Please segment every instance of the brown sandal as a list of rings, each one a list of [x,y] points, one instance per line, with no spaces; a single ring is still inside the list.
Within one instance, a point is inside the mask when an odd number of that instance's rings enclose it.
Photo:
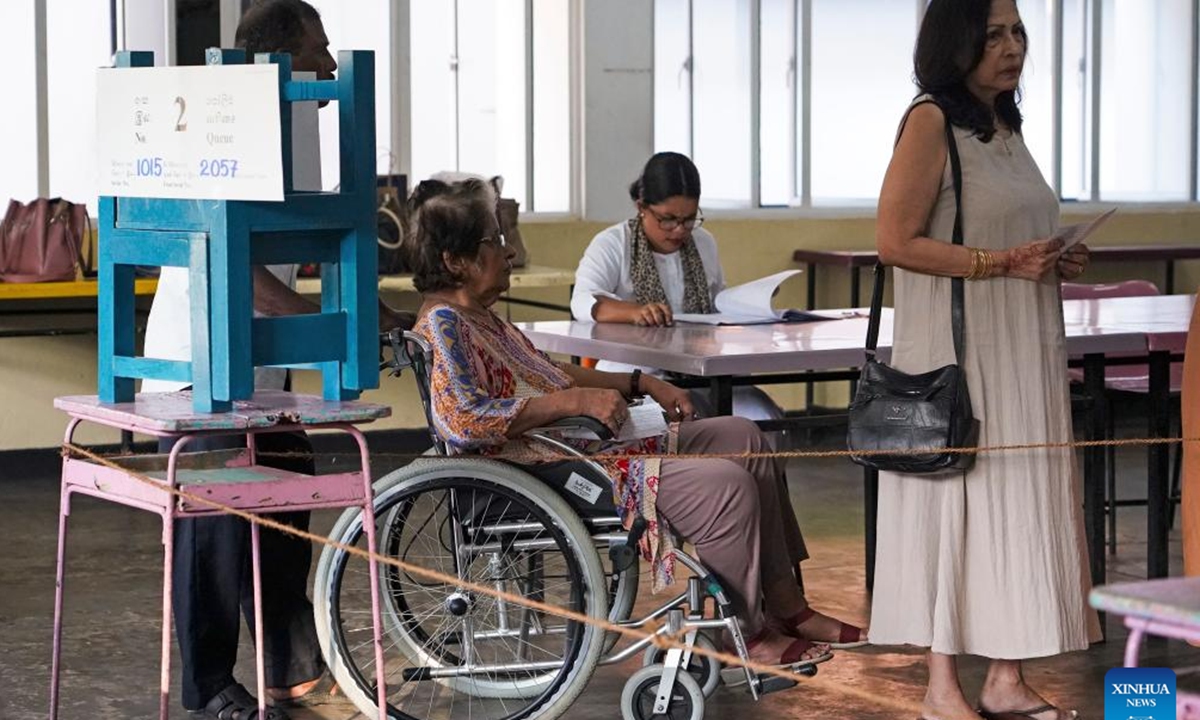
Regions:
[[[849,649],[861,647],[869,644],[869,640],[862,639],[863,633],[862,629],[849,623],[831,618],[839,623],[838,637],[836,641],[816,640],[835,649]],[[782,632],[791,637],[813,640],[800,633],[799,626],[819,614],[810,606],[791,617],[782,619],[783,627]]]

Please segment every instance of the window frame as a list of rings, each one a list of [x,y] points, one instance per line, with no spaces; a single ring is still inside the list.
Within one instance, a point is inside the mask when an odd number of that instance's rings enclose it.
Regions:
[[[1200,202],[1200,0],[1192,0],[1190,64],[1190,163],[1189,192],[1187,200],[1115,201],[1101,197],[1100,182],[1101,67],[1104,60],[1102,0],[1083,0],[1087,38],[1086,56],[1088,79],[1085,102],[1090,143],[1086,150],[1089,162],[1087,197],[1062,198],[1063,118],[1063,0],[1050,0],[1050,53],[1053,77],[1051,84],[1051,164],[1045,176],[1061,202],[1081,211],[1097,204],[1119,202],[1124,206],[1156,210],[1171,209],[1194,209]],[[712,209],[711,218],[772,217],[862,217],[867,203],[814,204],[812,194],[812,36],[813,0],[791,0],[792,28],[790,35],[792,55],[797,80],[789,90],[790,104],[795,110],[790,130],[797,150],[790,155],[792,199],[788,206],[761,206],[760,148],[761,0],[751,0],[751,74],[750,203],[745,207]],[[692,81],[694,62],[690,29],[695,0],[688,0],[689,34],[689,55],[684,61],[682,70],[688,73],[688,114],[692,116],[695,96]],[[928,0],[914,0],[914,21],[918,29]],[[694,130],[690,128],[686,145],[694,151]]]

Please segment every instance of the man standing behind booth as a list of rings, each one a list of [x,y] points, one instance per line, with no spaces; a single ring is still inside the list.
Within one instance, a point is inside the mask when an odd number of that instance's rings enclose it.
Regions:
[[[182,705],[196,717],[214,720],[285,720],[289,716],[278,706],[319,704],[336,690],[320,654],[307,587],[312,551],[310,543],[266,528],[260,535],[266,686],[276,706],[268,709],[266,718],[257,718],[257,700],[233,677],[242,614],[250,626],[254,622],[249,529],[248,522],[231,516],[176,520],[174,536],[173,606],[182,663]],[[337,68],[318,11],[303,0],[258,0],[243,14],[236,32],[236,45],[252,56],[257,53],[289,53],[294,71],[315,73],[318,80],[332,80]],[[147,326],[144,354],[150,358],[191,359],[190,310],[187,268],[165,267],[162,272]],[[293,264],[253,268],[254,313],[270,316],[321,312],[319,306],[295,292],[297,269]],[[267,433],[256,437],[260,463],[295,472],[313,473],[312,447],[304,433]],[[255,385],[258,390],[285,390],[288,380],[287,371],[279,368],[255,368]],[[212,450],[245,445],[242,436],[224,436],[188,444],[187,451]],[[380,301],[380,328],[412,327],[412,317],[396,312]],[[279,513],[272,518],[301,529],[308,529],[309,512]],[[187,384],[145,380],[142,392],[170,392],[185,389]],[[319,178],[305,179],[299,171],[294,182],[296,190],[319,190]]]

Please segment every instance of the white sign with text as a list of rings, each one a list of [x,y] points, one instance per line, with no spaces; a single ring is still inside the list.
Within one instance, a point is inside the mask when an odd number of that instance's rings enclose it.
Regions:
[[[99,194],[124,197],[282,201],[284,197],[277,64],[181,67],[103,68],[97,72],[97,133]]]

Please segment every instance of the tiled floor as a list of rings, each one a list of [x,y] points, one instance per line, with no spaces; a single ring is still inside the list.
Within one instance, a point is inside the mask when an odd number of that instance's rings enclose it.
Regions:
[[[84,498],[75,502],[69,547],[68,601],[61,718],[88,720],[154,717],[157,711],[158,657],[161,550],[158,517]],[[7,469],[0,474],[0,720],[46,717],[48,693],[56,527],[57,477],[51,472],[19,477]],[[908,714],[878,699],[919,703],[925,681],[921,653],[893,647],[843,652],[822,667],[817,680],[768,697],[755,706],[746,695],[722,689],[707,704],[708,718],[768,717],[789,718],[895,718]],[[857,469],[844,461],[792,461],[788,477],[814,559],[806,564],[806,580],[814,605],[854,620],[865,620],[869,603],[863,582],[861,481]],[[1109,640],[1084,652],[1027,663],[1029,682],[1063,706],[1078,708],[1085,719],[1102,717],[1104,672],[1120,663],[1125,632],[1113,618],[1108,621]],[[570,712],[571,720],[619,718],[618,703],[623,683],[636,665],[602,668]],[[1111,580],[1144,577],[1144,508],[1122,510],[1120,553],[1109,561]],[[1200,652],[1180,643],[1156,641],[1148,645],[1142,664],[1176,667],[1182,687],[1200,687],[1200,677],[1189,675],[1200,662]],[[1123,497],[1135,496],[1144,485],[1144,453],[1123,449],[1119,455]],[[292,713],[296,719],[361,717],[351,705],[338,703]],[[978,688],[986,662],[977,657],[962,660],[963,681],[969,689]],[[246,641],[240,671],[246,684],[253,687],[253,661]],[[330,528],[335,514],[326,512],[314,517],[313,530]],[[1178,531],[1171,543],[1172,574],[1180,573]],[[173,717],[187,717],[178,703],[177,686],[172,693]]]

